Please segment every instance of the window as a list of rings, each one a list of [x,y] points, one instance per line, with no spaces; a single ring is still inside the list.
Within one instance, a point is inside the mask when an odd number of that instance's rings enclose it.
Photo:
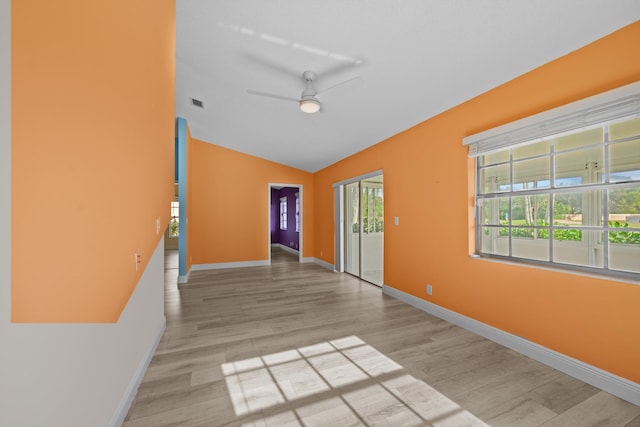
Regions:
[[[382,184],[378,182],[374,182],[362,181],[362,207],[363,233],[380,233],[384,231],[384,210],[383,191]]]
[[[280,229],[283,230],[287,230],[287,197],[285,196],[280,198]]]
[[[175,238],[179,237],[179,203],[177,200],[171,202],[171,206],[169,234],[169,238]]]
[[[538,135],[534,138],[513,143],[522,127],[484,139],[471,138],[470,156],[477,157],[476,196],[476,251],[479,255],[546,264],[638,279],[640,270],[640,119],[637,112],[630,114],[626,108],[621,115],[616,112],[621,100],[616,100],[617,104],[607,107],[597,106],[600,120],[585,126],[583,121],[572,129],[550,134]],[[537,128],[541,134],[547,122],[552,127],[564,120],[569,121],[566,115],[539,122]],[[595,110],[592,106],[590,110],[580,112],[583,118]],[[637,110],[640,90],[636,88],[635,101]]]
[[[296,220],[295,226],[295,230],[296,232],[300,232],[300,204],[299,193],[295,193],[295,222]]]

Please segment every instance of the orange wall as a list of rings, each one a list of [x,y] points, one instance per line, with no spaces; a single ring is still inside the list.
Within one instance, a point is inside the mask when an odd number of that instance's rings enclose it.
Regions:
[[[332,183],[378,169],[383,169],[385,184],[385,284],[532,341],[636,382],[640,382],[640,286],[581,276],[469,258],[469,238],[468,216],[472,206],[469,181],[473,168],[461,143],[465,136],[633,82],[640,78],[640,23],[635,23],[592,44],[554,61],[323,170],[314,175],[315,202],[314,255],[333,264],[333,214]],[[433,284],[433,297],[426,298],[425,283]],[[400,216],[399,226],[393,225],[393,216]]]
[[[170,202],[173,195],[175,37],[175,0],[114,0],[98,2],[77,1],[21,0],[12,2],[12,119],[11,233],[12,241],[11,319],[15,322],[116,322],[168,223]],[[141,250],[141,267],[135,272],[134,252]],[[156,218],[161,220],[160,232],[156,233]]]
[[[299,184],[303,186],[302,201],[303,229],[303,256],[312,257],[313,239],[313,179],[310,173],[193,139],[189,147],[190,176],[189,211],[189,252],[193,264],[203,264],[265,260],[269,259],[269,183]]]

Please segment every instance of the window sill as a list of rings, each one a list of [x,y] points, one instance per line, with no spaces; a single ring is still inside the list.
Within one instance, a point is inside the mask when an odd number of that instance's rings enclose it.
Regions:
[[[473,259],[510,265],[549,271],[559,273],[570,274],[602,280],[612,281],[634,285],[640,285],[640,279],[635,279],[621,276],[595,273],[590,271],[583,271],[578,268],[564,268],[524,261],[514,261],[506,259],[488,256],[481,256],[477,254],[469,254],[469,258]],[[627,273],[631,275],[636,273]]]

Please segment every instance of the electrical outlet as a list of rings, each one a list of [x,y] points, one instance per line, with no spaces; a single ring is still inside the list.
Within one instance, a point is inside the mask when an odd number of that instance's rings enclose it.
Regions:
[[[432,295],[433,289],[432,290],[432,286],[431,284],[427,284],[426,287],[426,292],[428,295]]]
[[[135,252],[134,256],[135,266],[135,271],[138,272],[139,266],[139,265],[141,262],[141,254],[139,249]]]

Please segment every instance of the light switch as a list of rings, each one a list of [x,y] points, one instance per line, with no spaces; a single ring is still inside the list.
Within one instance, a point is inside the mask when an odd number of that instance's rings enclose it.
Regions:
[[[395,225],[399,225],[399,218],[400,217],[396,216],[394,218],[394,223]]]

